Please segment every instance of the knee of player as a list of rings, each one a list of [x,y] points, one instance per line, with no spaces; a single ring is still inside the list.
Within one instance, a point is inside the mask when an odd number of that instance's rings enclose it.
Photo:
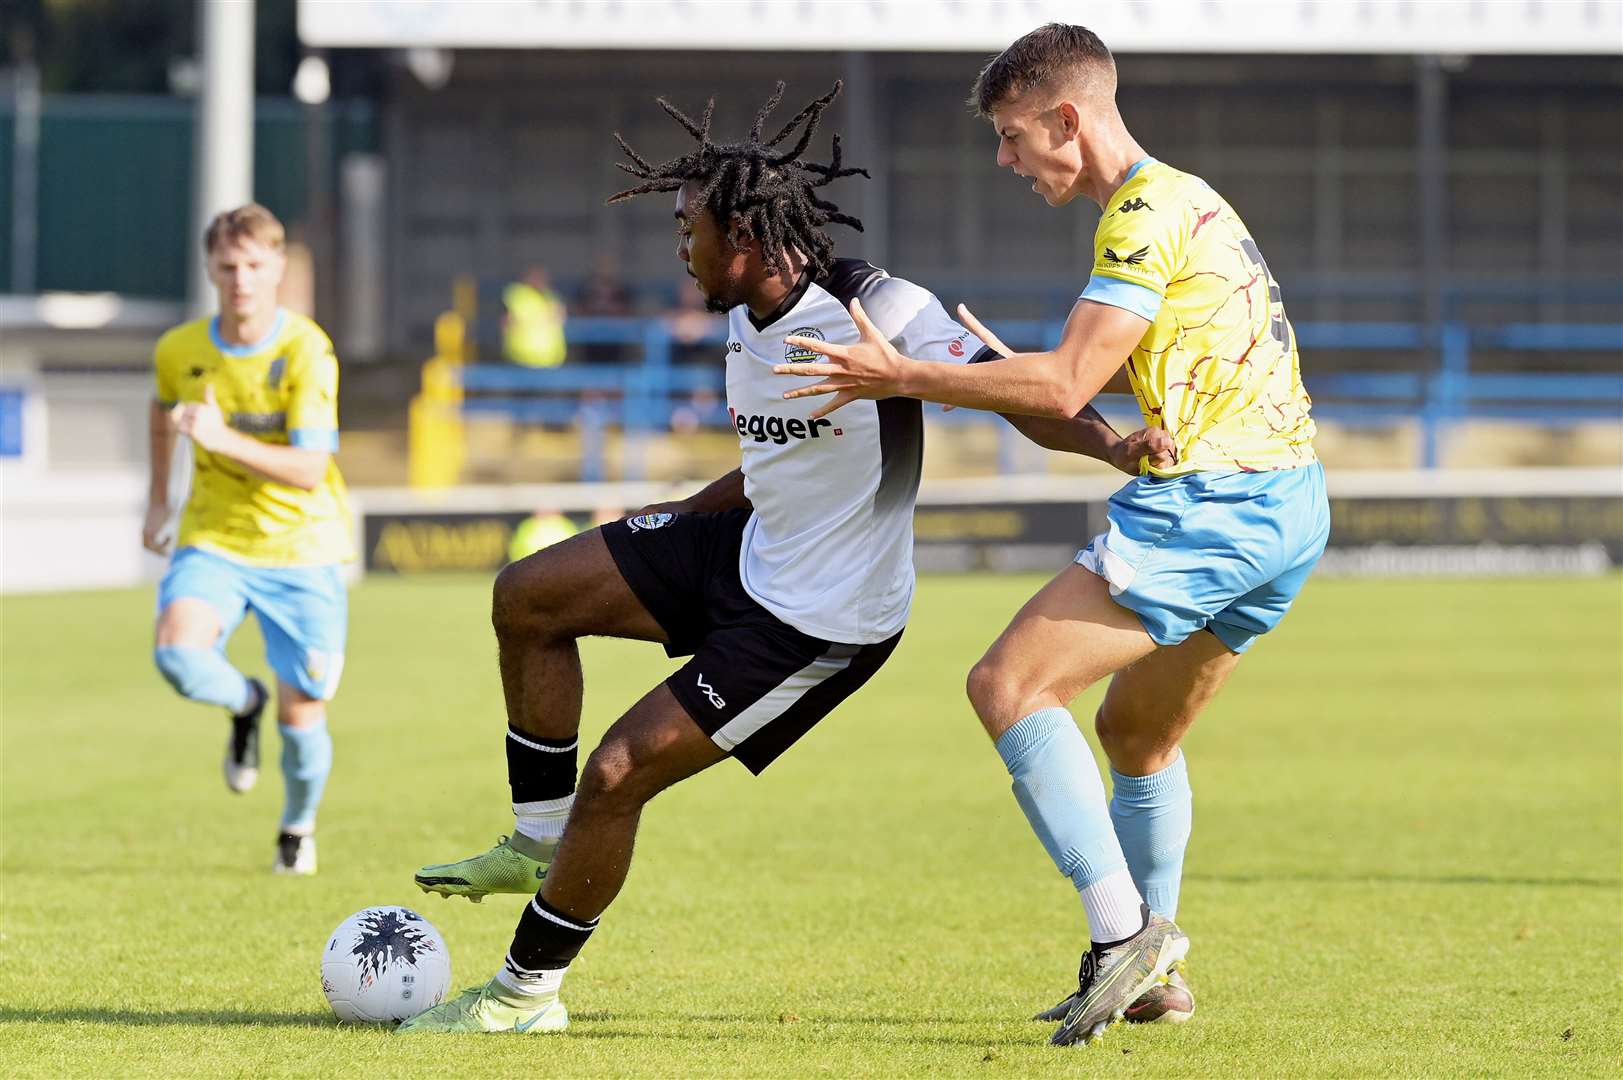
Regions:
[[[1103,705],[1095,712],[1094,723],[1095,732],[1102,746],[1111,746],[1120,744],[1127,735],[1127,727],[1119,715],[1107,712]]]
[[[1095,714],[1094,726],[1100,745],[1113,766],[1119,769],[1125,767],[1135,776],[1158,770],[1164,763],[1164,759],[1175,752],[1176,742],[1169,743],[1158,725],[1148,724],[1117,707],[1102,705]]]
[[[1013,703],[1018,694],[1007,674],[989,653],[971,668],[966,679],[966,693],[979,718],[994,738],[1008,726],[1006,714],[1019,707]]]
[[[498,636],[531,636],[545,632],[548,622],[556,615],[560,594],[555,576],[549,572],[544,552],[539,552],[522,560],[509,564],[498,573],[493,586],[492,605],[492,622]]]
[[[642,770],[627,747],[616,743],[603,743],[590,755],[582,768],[577,785],[576,800],[592,808],[640,807],[650,796],[643,793]]]
[[[154,648],[154,663],[162,676],[176,692],[185,697],[193,697],[198,693],[205,677],[202,650],[184,646],[161,645]]]

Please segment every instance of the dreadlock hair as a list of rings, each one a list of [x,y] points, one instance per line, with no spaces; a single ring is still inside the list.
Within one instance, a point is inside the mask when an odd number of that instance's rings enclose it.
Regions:
[[[696,204],[710,208],[735,251],[743,251],[746,236],[758,240],[771,271],[787,277],[791,271],[786,252],[792,246],[804,254],[814,277],[829,271],[834,243],[822,228],[832,221],[862,231],[861,222],[815,194],[815,190],[848,175],[870,176],[866,169],[842,167],[841,137],[833,136],[831,163],[824,165],[801,160],[824,112],[841,91],[843,83],[837,80],[829,92],[805,106],[771,140],[761,141],[766,120],[782,99],[786,84],[781,81],[756,115],[746,142],[717,144],[709,136],[716,98],[710,97],[700,120],[694,121],[662,96],[656,103],[700,143],[697,150],[658,165],[649,164],[616,132],[614,138],[631,163],[616,162],[618,168],[645,182],[610,196],[609,205],[651,192],[676,191],[690,182],[700,184]],[[799,129],[799,137],[788,150],[776,149]]]

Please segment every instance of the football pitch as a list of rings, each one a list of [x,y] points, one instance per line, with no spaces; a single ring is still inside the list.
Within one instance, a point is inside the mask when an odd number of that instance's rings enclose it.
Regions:
[[[495,896],[478,906],[421,895],[410,881],[416,866],[480,851],[511,825],[502,752],[503,718],[485,580],[368,581],[354,592],[346,679],[331,713],[338,759],[322,812],[318,878],[273,878],[268,872],[281,791],[272,731],[259,789],[232,797],[218,775],[226,727],[216,714],[178,701],[150,665],[151,590],[12,598],[3,604],[3,923],[0,927],[0,1073],[9,1076],[996,1076],[1605,1075],[1623,1058],[1623,580],[1313,581],[1282,629],[1257,647],[1187,742],[1196,817],[1179,920],[1193,939],[1189,973],[1200,1011],[1186,1026],[1117,1027],[1094,1047],[1047,1048],[1048,1027],[1026,1018],[1069,992],[1086,931],[1079,904],[1023,823],[1001,765],[962,697],[963,674],[1040,578],[924,577],[903,646],[873,682],[758,780],[730,761],[654,800],[628,886],[563,985],[574,1023],[564,1036],[415,1037],[336,1026],[318,986],[318,952],[335,924],[360,907],[401,902],[424,913],[448,939],[457,987],[485,981],[501,960],[522,900]],[[653,645],[588,641],[585,744],[674,665]],[[231,649],[250,672],[265,671],[251,623]],[[1090,718],[1098,689],[1075,706]]]

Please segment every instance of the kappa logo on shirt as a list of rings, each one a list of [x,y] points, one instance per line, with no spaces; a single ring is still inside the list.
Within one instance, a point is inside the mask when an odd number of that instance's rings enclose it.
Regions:
[[[1154,207],[1146,202],[1142,197],[1135,197],[1124,202],[1115,213],[1126,215],[1140,209],[1148,209],[1153,211]]]

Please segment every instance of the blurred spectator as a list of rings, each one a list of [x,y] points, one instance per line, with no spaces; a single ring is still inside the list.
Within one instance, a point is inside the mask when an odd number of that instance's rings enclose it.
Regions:
[[[613,258],[605,256],[598,259],[581,289],[575,309],[577,314],[594,317],[626,317],[634,314],[632,294],[620,276]],[[614,343],[596,343],[586,345],[578,351],[580,358],[587,363],[622,363],[629,359],[627,346]]]
[[[505,356],[509,361],[526,366],[545,368],[556,367],[564,361],[566,349],[564,333],[565,306],[552,287],[547,271],[539,265],[532,265],[521,280],[504,288],[503,346]]]
[[[518,524],[511,537],[508,555],[510,562],[515,562],[574,535],[580,530],[575,521],[561,513],[548,507],[541,507],[531,516]]]
[[[680,364],[701,363],[715,364],[725,356],[724,345],[717,340],[701,341],[707,334],[719,334],[725,330],[726,317],[706,312],[703,297],[690,281],[684,280],[677,286],[675,307],[666,313],[667,324],[676,342],[673,348],[673,362]]]
[[[677,287],[675,307],[666,313],[667,324],[675,341],[672,358],[674,363],[720,367],[726,354],[724,344],[714,335],[725,335],[726,317],[705,311],[703,297],[690,281],[682,280]],[[670,428],[677,433],[688,433],[696,430],[719,412],[720,400],[714,392],[701,389],[695,391],[688,401],[673,409]]]
[[[632,315],[633,303],[631,292],[620,277],[615,263],[610,257],[601,257],[596,261],[592,272],[582,287],[576,309],[579,314],[610,317]]]

